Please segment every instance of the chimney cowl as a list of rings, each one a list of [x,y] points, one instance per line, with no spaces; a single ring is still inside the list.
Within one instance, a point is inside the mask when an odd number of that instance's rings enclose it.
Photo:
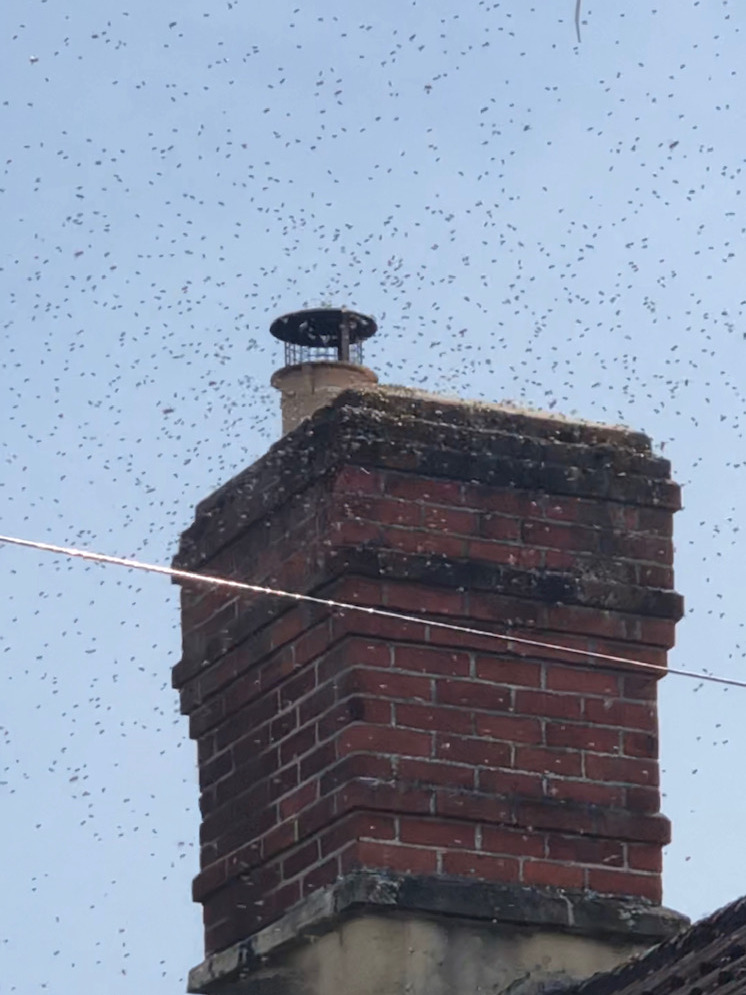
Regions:
[[[377,330],[377,324],[373,318],[342,308],[320,308],[297,311],[277,318],[270,327],[271,334],[285,344],[285,356],[286,366],[302,363],[335,361],[362,364],[362,341],[374,335]]]
[[[345,389],[375,385],[378,381],[376,374],[362,364],[362,342],[377,332],[377,324],[373,318],[342,308],[319,308],[293,312],[275,319],[270,327],[271,334],[285,344],[285,366],[273,374],[270,384],[281,392],[282,430],[285,435],[321,407],[328,404]]]

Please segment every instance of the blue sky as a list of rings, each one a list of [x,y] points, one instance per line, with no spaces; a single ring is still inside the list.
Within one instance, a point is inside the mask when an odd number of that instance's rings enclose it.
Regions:
[[[444,0],[253,4],[7,0],[0,15],[0,170],[2,327],[2,532],[167,563],[199,500],[262,453],[279,432],[279,404],[267,382],[281,355],[267,331],[271,318],[300,306],[335,302],[376,315],[381,331],[365,354],[383,380],[467,397],[513,401],[646,430],[673,464],[686,504],[676,521],[677,585],[688,605],[672,664],[743,679],[744,359],[744,9],[724,0],[584,3],[582,44],[575,42],[573,0],[536,4]],[[4,982],[10,992],[82,990],[182,992],[186,970],[202,958],[199,910],[189,902],[197,833],[195,757],[170,686],[170,668],[180,655],[176,591],[164,580],[3,547],[0,613],[3,834],[7,900],[0,911]],[[665,903],[696,917],[746,891],[741,851],[746,805],[739,778],[746,741],[743,692],[670,677],[662,685],[661,714],[665,809],[675,825],[665,869]]]

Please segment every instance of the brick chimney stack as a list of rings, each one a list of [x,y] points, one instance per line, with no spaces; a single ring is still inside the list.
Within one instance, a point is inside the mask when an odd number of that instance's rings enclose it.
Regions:
[[[373,373],[364,387],[343,390],[291,418],[293,427],[266,455],[200,504],[174,563],[182,568],[413,616],[417,621],[190,585],[182,589],[183,656],[172,675],[198,749],[202,815],[200,861],[192,897],[204,907],[206,960],[190,974],[190,991],[273,995],[470,995],[487,991],[533,993],[545,979],[579,978],[610,966],[680,929],[682,918],[661,907],[661,849],[669,841],[669,823],[659,812],[656,675],[593,655],[608,654],[665,666],[682,600],[673,590],[671,522],[680,500],[666,461],[653,455],[648,438],[635,432],[374,385]],[[551,649],[435,626],[437,621],[553,644]]]

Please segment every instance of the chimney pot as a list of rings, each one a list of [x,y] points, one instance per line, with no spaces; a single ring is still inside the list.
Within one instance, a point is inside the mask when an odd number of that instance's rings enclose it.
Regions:
[[[373,318],[342,308],[320,308],[293,312],[275,319],[270,327],[271,334],[285,344],[285,366],[271,377],[271,384],[281,392],[282,421],[283,434],[287,433],[319,408],[328,404],[344,389],[378,383],[378,378],[373,371],[362,365],[362,342],[377,332],[377,325]]]

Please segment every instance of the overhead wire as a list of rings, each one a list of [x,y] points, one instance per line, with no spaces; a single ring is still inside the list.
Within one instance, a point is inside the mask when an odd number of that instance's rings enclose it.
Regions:
[[[267,595],[329,607],[338,610],[357,612],[435,627],[443,630],[478,636],[510,643],[623,665],[631,668],[662,676],[669,674],[727,686],[746,688],[746,681],[655,664],[622,656],[603,653],[589,649],[581,649],[508,633],[500,633],[376,607],[341,601],[195,572],[92,551],[75,547],[68,547],[36,540],[0,535],[0,542],[79,559],[167,576],[171,578],[250,593]]]

